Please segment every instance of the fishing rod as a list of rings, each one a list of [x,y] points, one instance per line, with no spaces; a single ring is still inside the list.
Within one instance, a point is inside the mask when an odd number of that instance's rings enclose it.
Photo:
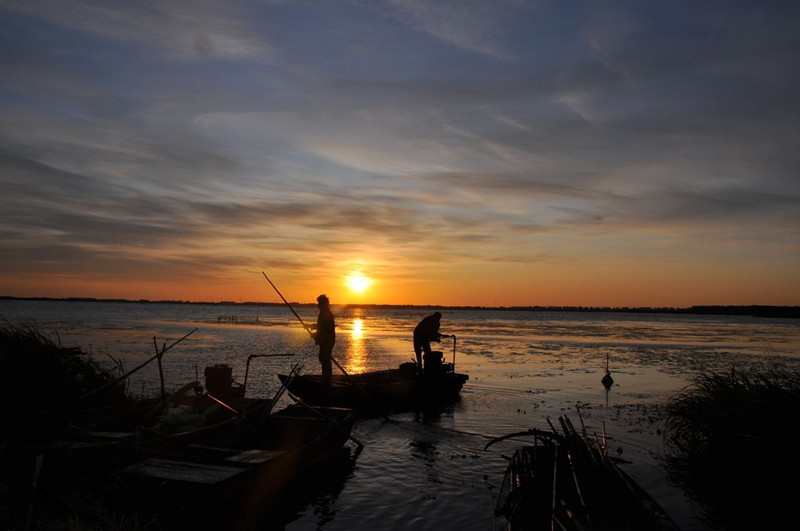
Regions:
[[[314,338],[314,335],[309,326],[307,326],[300,316],[296,312],[291,305],[285,298],[278,289],[272,281],[268,277],[262,270],[262,274],[266,279],[299,321],[304,328],[305,328],[312,338]],[[330,360],[341,370],[343,374],[349,378],[350,376],[347,372],[332,355]]]
[[[262,274],[269,283],[287,306],[299,321],[304,328],[305,328],[313,339],[313,334],[308,326],[304,322],[300,316],[298,315],[290,304],[284,297],[272,281],[268,277],[262,270]]]
[[[314,338],[314,335],[309,326],[307,326],[300,316],[296,312],[291,305],[285,298],[278,289],[272,281],[268,277],[262,270],[262,274],[266,279],[299,321],[304,328],[305,328],[312,338]],[[339,363],[336,359],[331,356],[331,361],[349,378],[350,376],[347,372]]]
[[[314,335],[309,327],[304,322],[301,317],[297,314],[291,305],[281,293],[272,281],[268,277],[265,272],[261,273],[292,312],[301,324],[307,331],[313,340]],[[352,378],[340,363],[331,355],[330,358],[333,363],[339,368],[347,379],[351,383],[368,399],[374,402],[371,396],[354,380]],[[385,414],[384,419],[388,421],[390,420]]]

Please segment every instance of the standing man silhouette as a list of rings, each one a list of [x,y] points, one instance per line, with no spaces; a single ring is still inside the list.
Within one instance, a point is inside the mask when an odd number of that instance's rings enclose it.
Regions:
[[[316,325],[311,325],[312,336],[319,347],[319,360],[321,364],[323,381],[330,386],[332,378],[332,350],[335,343],[335,324],[334,317],[329,306],[329,299],[324,293],[317,298],[319,313]]]

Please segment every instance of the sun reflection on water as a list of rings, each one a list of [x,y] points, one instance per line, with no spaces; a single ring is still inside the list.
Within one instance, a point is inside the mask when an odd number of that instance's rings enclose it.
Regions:
[[[351,328],[348,348],[346,356],[346,370],[350,373],[358,374],[365,371],[367,362],[366,357],[366,351],[364,339],[364,320],[358,316],[352,319],[352,328]]]

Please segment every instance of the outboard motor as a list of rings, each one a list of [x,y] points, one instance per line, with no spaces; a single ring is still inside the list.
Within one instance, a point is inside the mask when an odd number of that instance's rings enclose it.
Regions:
[[[215,364],[217,365],[205,367],[204,375],[206,379],[206,388],[208,393],[221,399],[225,399],[238,396],[240,387],[234,385],[232,374],[232,368],[225,364]]]

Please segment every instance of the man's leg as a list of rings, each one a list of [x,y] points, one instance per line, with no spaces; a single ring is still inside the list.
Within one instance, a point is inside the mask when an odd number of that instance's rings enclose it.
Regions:
[[[414,347],[416,358],[417,364],[417,368],[418,372],[422,372],[423,365],[422,360],[422,350],[423,348],[420,340],[414,337]]]
[[[426,355],[430,356],[432,351],[431,349],[430,340],[426,340],[421,342],[421,347],[425,354]],[[423,359],[424,361],[424,357],[423,355]],[[424,373],[424,369],[423,367],[423,371]]]
[[[332,347],[324,346],[320,346],[319,360],[321,364],[323,382],[327,384],[331,384],[332,378]]]

